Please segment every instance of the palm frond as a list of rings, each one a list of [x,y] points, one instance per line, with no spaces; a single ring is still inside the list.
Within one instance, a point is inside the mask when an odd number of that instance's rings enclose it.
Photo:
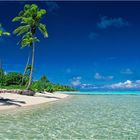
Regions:
[[[44,37],[48,37],[48,33],[46,27],[46,25],[41,23],[40,23],[38,27],[38,28],[40,31],[44,36]]]
[[[0,30],[0,36],[2,36],[3,32],[4,31]]]
[[[33,21],[32,17],[28,17],[28,18],[23,17],[21,23],[27,24],[31,24],[30,25],[34,22]]]
[[[24,7],[24,11],[28,10],[29,8],[30,10],[30,5],[28,4],[27,3]]]
[[[30,10],[32,13],[33,15],[33,13],[36,14],[38,10],[38,6],[36,4],[32,4]]]
[[[42,15],[46,14],[46,10],[44,9],[40,9],[40,11],[39,11],[41,15]]]
[[[0,25],[0,36],[7,35],[5,36],[10,36],[10,33],[9,32],[5,32],[1,24]]]
[[[44,9],[40,9],[42,10],[37,11],[36,19],[39,20],[41,19],[44,14],[46,14],[46,10]]]
[[[22,11],[24,10],[20,11],[18,15],[21,16],[25,15],[24,14],[24,11]]]
[[[16,22],[21,20],[23,18],[20,16],[18,16],[14,18],[13,17],[12,22]]]
[[[16,29],[15,29],[13,33],[16,34],[18,35],[16,36],[18,36],[24,33],[29,31],[30,27],[30,25],[23,25],[25,26],[20,26]]]
[[[16,29],[15,29],[13,33],[18,35],[16,36],[18,36],[22,34],[23,34],[23,36],[21,40],[20,40],[18,44],[21,44],[22,48],[27,47],[25,46],[30,46],[32,43],[40,41],[38,39],[38,38],[33,36],[33,34],[35,35],[35,33],[32,32],[35,32],[37,27],[40,31],[44,36],[44,37],[48,37],[48,33],[46,27],[46,25],[41,23],[40,22],[42,18],[43,15],[46,14],[46,10],[44,9],[39,9],[37,5],[35,4],[27,4],[23,7],[25,8],[21,11],[20,12],[17,17],[16,17],[12,20],[13,22],[18,21],[20,21],[21,24],[25,24],[22,26],[20,26]]]
[[[8,32],[3,32],[3,35],[10,36],[10,33]]]
[[[20,43],[22,47],[20,48],[23,48],[27,46],[29,46],[33,43],[35,42],[39,42],[40,41],[36,38],[38,37],[33,37],[31,32],[27,32],[22,38],[20,42],[18,43]]]

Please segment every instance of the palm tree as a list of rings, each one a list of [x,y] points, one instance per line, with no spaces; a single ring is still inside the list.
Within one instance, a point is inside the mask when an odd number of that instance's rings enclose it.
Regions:
[[[0,85],[3,85],[4,75],[4,71],[2,65],[2,61],[0,59]],[[2,26],[2,24],[0,24],[0,37],[5,36],[10,36],[10,33],[5,31],[4,30]]]
[[[25,76],[26,72],[27,72],[30,59],[30,55],[29,54],[27,61],[23,74],[22,79],[21,85],[23,85],[23,83]]]
[[[0,86],[2,86],[4,81],[4,71],[2,66],[2,62],[0,60]]]
[[[13,22],[18,21],[22,24],[22,25],[18,27],[18,28],[14,30],[14,33],[18,36],[23,34],[23,36],[20,42],[22,46],[22,48],[27,47],[25,46],[29,46],[31,47],[32,55],[31,70],[29,78],[29,81],[26,89],[29,89],[32,81],[33,70],[34,66],[34,62],[35,46],[35,42],[37,42],[39,41],[36,36],[36,33],[37,29],[45,36],[43,37],[48,37],[48,33],[46,29],[46,25],[41,23],[41,21],[43,17],[46,13],[46,10],[44,9],[39,9],[37,5],[35,4],[30,4],[32,5],[26,4],[23,10],[19,12],[18,16],[16,17],[12,20]]]

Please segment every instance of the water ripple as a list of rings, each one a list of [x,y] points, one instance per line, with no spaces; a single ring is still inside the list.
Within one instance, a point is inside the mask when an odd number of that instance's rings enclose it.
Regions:
[[[26,109],[0,114],[0,140],[10,139],[17,140],[26,140],[30,139],[39,140],[67,140],[65,139],[77,140],[81,139],[82,140],[126,140],[130,139],[131,140],[136,140],[140,139],[140,96],[128,95],[82,95],[78,96],[74,96],[69,99],[64,100],[54,103],[48,105],[44,105],[39,107],[35,107],[32,109]]]

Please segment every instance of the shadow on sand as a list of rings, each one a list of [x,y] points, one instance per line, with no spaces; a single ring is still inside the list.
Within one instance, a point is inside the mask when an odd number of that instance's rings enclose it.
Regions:
[[[50,98],[61,99],[60,97],[49,96],[37,95],[37,97],[39,97]]]
[[[0,105],[4,105],[2,106],[6,105],[10,105],[8,106],[13,105],[20,107],[22,106],[17,103],[20,103],[25,104],[27,102],[14,100],[12,99],[4,98],[0,98]]]

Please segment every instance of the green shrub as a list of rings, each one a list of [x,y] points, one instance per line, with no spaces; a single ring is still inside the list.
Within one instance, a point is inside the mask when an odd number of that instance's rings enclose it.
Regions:
[[[1,67],[0,72],[0,85],[1,87],[4,83],[4,78],[5,74],[4,76],[4,71]]]
[[[49,92],[53,93],[52,92],[56,91],[54,87],[54,84],[50,83],[47,83],[45,89],[45,91]]]
[[[19,85],[12,85],[6,86],[2,85],[4,86],[0,86],[0,88],[5,89],[17,89],[24,90],[25,88],[25,86]]]
[[[43,92],[44,90],[44,83],[41,83],[41,81],[35,81],[37,82],[33,82],[31,86],[31,90],[33,90],[37,92]]]
[[[20,85],[22,80],[22,74],[15,72],[10,72],[6,75],[5,76],[4,81],[4,85],[8,86],[11,85]]]
[[[31,90],[33,90],[37,92],[44,92],[45,91],[50,92],[54,92],[55,91],[52,84],[51,83],[43,82],[40,80],[39,81],[33,82],[31,86]]]
[[[24,78],[21,84],[22,85],[24,86],[28,84],[29,79],[29,75],[26,74],[25,73]],[[23,76],[23,75],[22,74],[22,76]]]
[[[45,75],[43,75],[40,79],[40,81],[45,83],[49,83],[49,81]]]
[[[42,76],[40,79],[40,80],[33,82],[31,86],[31,89],[36,91],[39,92],[45,92],[43,91],[53,92],[52,86],[51,88],[50,85],[49,81],[46,76]]]

